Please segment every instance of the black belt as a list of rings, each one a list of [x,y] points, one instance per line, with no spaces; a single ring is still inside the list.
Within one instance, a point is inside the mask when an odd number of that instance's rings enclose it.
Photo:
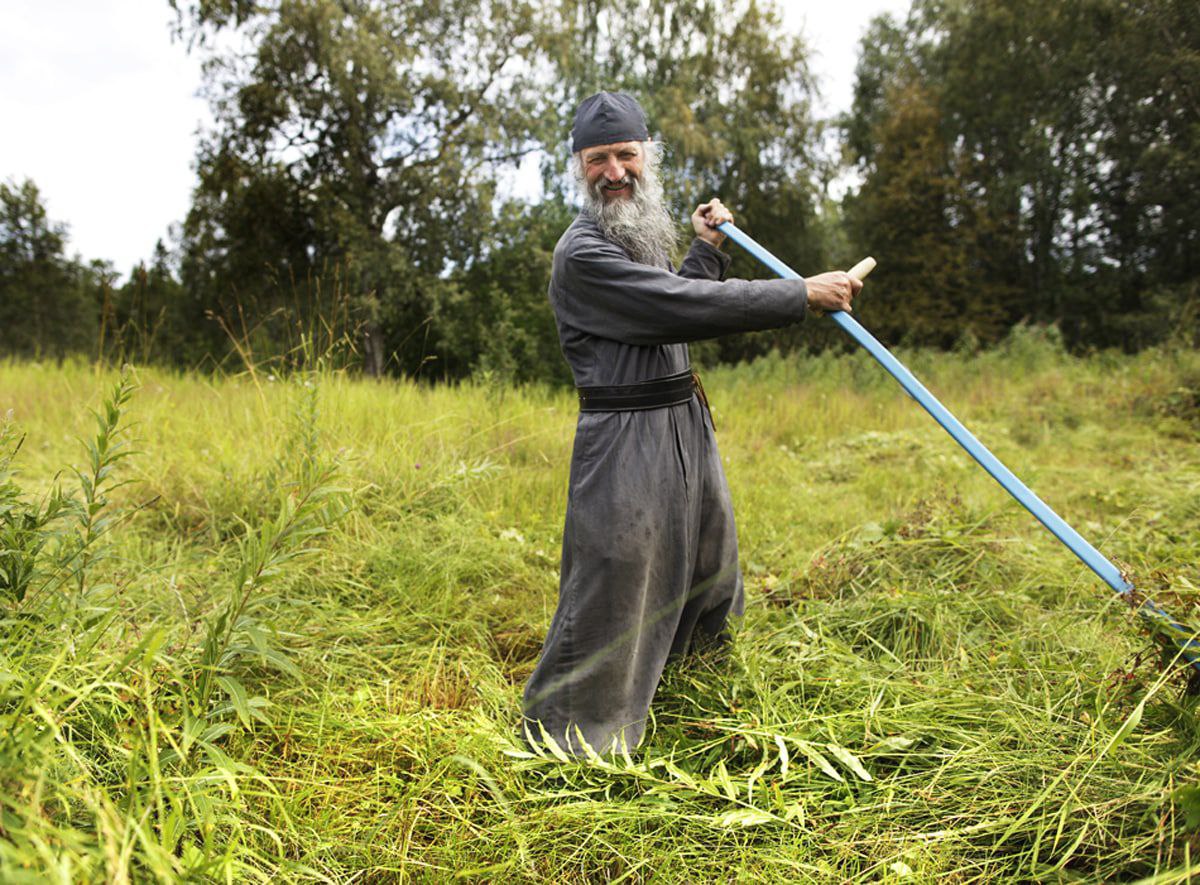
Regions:
[[[626,385],[578,387],[578,391],[581,412],[630,411],[661,408],[685,403],[698,394],[712,421],[711,411],[698,375],[689,368],[672,375]]]

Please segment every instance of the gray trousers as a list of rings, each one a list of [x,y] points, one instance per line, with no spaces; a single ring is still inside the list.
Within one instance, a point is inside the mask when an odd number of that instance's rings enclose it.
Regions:
[[[578,731],[601,754],[624,741],[631,749],[641,741],[648,710],[668,658],[688,651],[694,640],[723,637],[728,615],[742,615],[744,600],[731,499],[711,427],[703,406],[694,398],[682,405],[641,411],[581,413],[574,442],[563,544],[559,601],[537,665],[524,691],[525,723],[536,740],[540,734],[537,722],[567,751],[581,756]]]

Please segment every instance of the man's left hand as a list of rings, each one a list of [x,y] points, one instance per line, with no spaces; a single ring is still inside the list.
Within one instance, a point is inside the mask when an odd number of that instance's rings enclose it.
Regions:
[[[718,198],[713,198],[708,202],[697,207],[691,218],[696,235],[715,247],[719,247],[725,239],[725,235],[715,228],[720,224],[733,221],[733,215],[721,202]]]

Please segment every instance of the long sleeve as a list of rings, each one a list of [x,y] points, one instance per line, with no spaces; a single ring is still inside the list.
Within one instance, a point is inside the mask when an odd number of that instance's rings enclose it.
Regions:
[[[807,298],[804,280],[735,280],[690,279],[665,270],[633,262],[619,247],[587,229],[577,229],[575,235],[565,238],[555,257],[556,285],[551,288],[560,319],[586,333],[634,345],[676,344],[733,333],[773,328],[798,323],[805,315]]]
[[[730,256],[701,238],[694,238],[687,254],[679,267],[678,275],[685,278],[695,279],[723,280],[732,261]]]

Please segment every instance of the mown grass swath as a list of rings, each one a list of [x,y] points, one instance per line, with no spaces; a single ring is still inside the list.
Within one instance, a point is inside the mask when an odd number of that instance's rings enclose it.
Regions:
[[[567,390],[366,382],[335,372],[210,378],[144,370],[122,376],[32,363],[0,365],[0,404],[10,408],[0,468],[0,879],[305,881],[495,879],[571,882],[623,880],[926,881],[1188,879],[1200,816],[1199,729],[1180,665],[1164,658],[1134,616],[900,396],[864,357],[823,355],[718,369],[706,375],[739,519],[749,610],[733,649],[670,666],[644,746],[627,754],[568,762],[515,741],[518,699],[554,607],[563,501],[575,410]],[[996,351],[902,357],[1007,463],[1179,617],[1195,618],[1200,584],[1200,361],[1189,348],[1070,359],[1051,334],[1023,328]]]

